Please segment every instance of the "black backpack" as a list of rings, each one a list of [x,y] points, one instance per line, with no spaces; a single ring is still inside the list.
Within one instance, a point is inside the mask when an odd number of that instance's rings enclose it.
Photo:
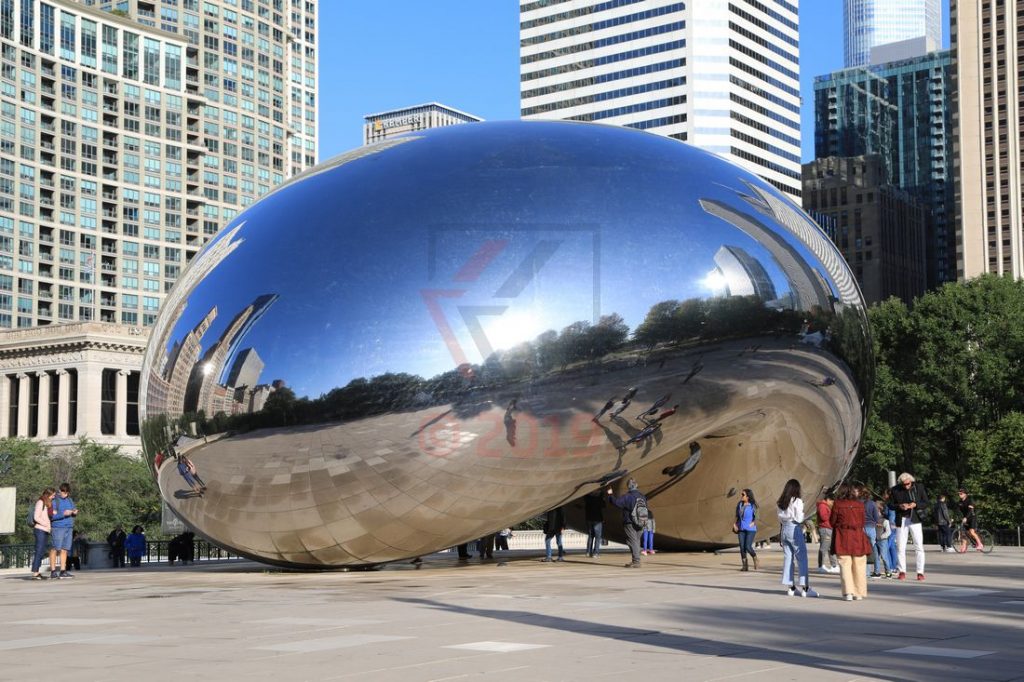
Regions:
[[[35,528],[34,509],[34,503],[29,506],[26,520],[29,528]]]
[[[633,506],[630,512],[630,520],[634,527],[639,530],[644,528],[650,516],[647,501],[644,497],[638,494],[635,499]]]

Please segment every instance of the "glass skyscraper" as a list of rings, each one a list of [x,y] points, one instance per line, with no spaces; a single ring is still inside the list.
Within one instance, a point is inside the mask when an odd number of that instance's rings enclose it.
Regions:
[[[907,60],[839,71],[815,78],[815,157],[849,157],[877,153],[881,158],[883,182],[900,187],[924,205],[926,212],[926,246],[929,288],[956,279],[954,212],[954,187],[953,82],[955,67],[952,51],[946,50]]]
[[[0,0],[0,436],[23,436],[73,444],[82,435],[112,444],[137,444],[138,371],[146,336],[166,295],[194,255],[225,224],[275,186],[315,164],[317,153],[317,2],[305,0]]]
[[[871,63],[871,48],[877,46],[915,38],[924,38],[928,49],[935,49],[941,46],[942,33],[940,0],[844,0],[844,63],[846,67],[861,66]]]
[[[633,127],[680,139],[730,158],[786,193],[798,198],[801,191],[798,0],[776,0],[768,4],[756,0],[679,2],[671,0],[520,0],[521,114],[523,118],[572,119]]]

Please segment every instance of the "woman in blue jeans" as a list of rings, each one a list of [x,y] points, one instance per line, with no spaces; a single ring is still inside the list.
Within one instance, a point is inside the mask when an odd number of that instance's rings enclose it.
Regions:
[[[818,593],[810,588],[808,581],[808,563],[807,550],[802,525],[805,519],[803,503],[800,497],[801,491],[800,482],[791,478],[785,485],[782,494],[777,502],[777,513],[781,525],[780,542],[784,551],[784,561],[782,579],[782,584],[787,586],[787,595],[793,596],[798,594],[803,597],[817,597]]]
[[[34,505],[33,518],[34,523],[33,528],[35,543],[32,567],[32,579],[37,580],[46,579],[40,573],[42,558],[46,550],[51,531],[51,520],[53,512],[53,498],[55,494],[55,489],[47,487],[42,493]],[[56,566],[56,551],[51,545],[50,552],[50,561],[51,569]]]
[[[740,494],[740,500],[737,504],[736,511],[736,520],[734,524],[734,529],[738,535],[742,566],[741,571],[748,571],[748,553],[753,560],[755,571],[759,568],[758,558],[754,547],[754,541],[756,533],[756,517],[757,505],[751,489],[743,489]]]

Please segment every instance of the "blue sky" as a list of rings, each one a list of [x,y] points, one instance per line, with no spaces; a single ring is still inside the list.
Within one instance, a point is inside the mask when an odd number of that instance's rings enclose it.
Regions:
[[[332,0],[320,3],[320,157],[322,161],[361,144],[363,115],[435,100],[493,121],[519,118],[518,3],[514,0],[440,0],[436,2],[405,0],[387,4]],[[805,0],[801,4],[801,69],[803,101],[803,160],[813,158],[813,77],[842,67],[842,0]]]

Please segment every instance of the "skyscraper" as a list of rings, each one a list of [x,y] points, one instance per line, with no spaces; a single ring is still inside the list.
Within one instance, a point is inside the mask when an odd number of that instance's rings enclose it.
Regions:
[[[804,203],[809,211],[835,218],[837,227],[834,241],[855,274],[867,303],[881,302],[891,296],[896,296],[909,303],[926,290],[926,210],[914,196],[889,182],[883,157],[876,155],[818,158],[804,166]]]
[[[1024,93],[1020,74],[1024,67],[1024,54],[1018,47],[1024,36],[1021,14],[1024,4],[1016,0],[983,3],[951,0],[951,44],[957,56],[957,113],[959,150],[957,183],[958,209],[957,269],[959,278],[971,278],[986,273],[1008,274],[1018,278],[1024,277],[1024,223],[1022,219],[1022,174],[1021,137],[1023,133],[1020,117],[1024,114]]]
[[[797,0],[718,2],[673,2],[669,0],[558,1],[520,0],[521,117],[525,118],[568,119],[622,125],[650,131],[682,140],[731,158],[793,197],[800,195],[799,26]]]
[[[371,144],[402,133],[470,122],[476,122],[484,120],[476,116],[436,102],[422,104],[371,114],[364,116],[364,144]]]
[[[890,53],[878,61],[887,61],[915,56],[941,48],[942,37],[940,0],[844,0],[844,65],[848,68],[872,63],[872,48],[900,42],[907,43],[895,53]]]
[[[317,2],[307,0],[0,0],[0,328],[19,328],[0,335],[0,434],[74,441],[79,434],[114,444],[137,444],[137,419],[120,416],[139,390],[138,371],[146,338],[164,297],[192,257],[225,223],[276,185],[316,163]],[[116,404],[103,412],[118,415],[117,420],[95,418],[102,394]],[[89,351],[75,356],[59,350],[64,338]],[[81,413],[58,422],[48,417],[71,408]]]
[[[928,287],[932,288],[956,279],[954,185],[955,137],[953,133],[954,61],[952,51],[933,52],[910,59],[843,70],[815,78],[815,158],[879,155],[881,184],[890,184],[908,192],[924,206],[927,225],[926,232]]]

